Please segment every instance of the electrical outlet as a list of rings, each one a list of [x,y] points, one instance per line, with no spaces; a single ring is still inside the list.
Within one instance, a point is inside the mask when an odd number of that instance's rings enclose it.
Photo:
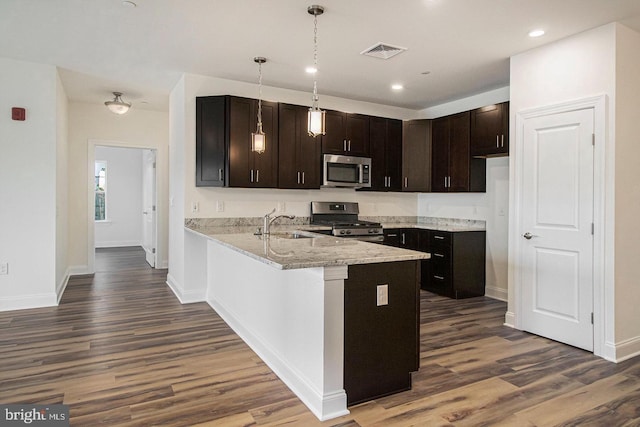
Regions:
[[[378,285],[377,288],[377,306],[388,305],[388,284],[383,284],[385,285]]]
[[[498,216],[505,216],[505,210],[502,208],[500,208],[498,212]]]
[[[199,210],[199,203],[197,202],[192,202],[191,205],[191,212],[193,213],[197,213]]]
[[[0,263],[0,275],[8,275],[8,263],[4,262],[2,263]]]
[[[277,212],[285,212],[286,207],[285,202],[278,202],[277,205]]]
[[[219,200],[217,201],[216,202],[216,212],[224,212],[224,202]]]

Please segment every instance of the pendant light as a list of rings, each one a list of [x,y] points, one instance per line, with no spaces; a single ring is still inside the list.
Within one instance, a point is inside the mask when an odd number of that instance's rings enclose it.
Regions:
[[[314,16],[314,67],[316,71],[314,75],[313,91],[312,106],[309,110],[308,115],[308,134],[313,137],[320,135],[325,135],[325,111],[321,110],[318,105],[317,84],[317,44],[317,16],[324,14],[324,7],[317,5],[312,5],[307,8],[308,13]]]
[[[131,103],[126,103],[121,99],[122,93],[120,92],[112,92],[115,98],[111,101],[107,101],[104,103],[111,112],[121,115],[127,113],[130,107],[131,107]]]
[[[259,86],[258,109],[257,116],[257,127],[256,132],[252,133],[251,146],[251,150],[259,154],[264,153],[266,148],[266,137],[263,131],[262,124],[262,64],[266,62],[266,58],[262,57],[255,57],[254,62],[258,63],[259,73],[259,78],[258,82]]]

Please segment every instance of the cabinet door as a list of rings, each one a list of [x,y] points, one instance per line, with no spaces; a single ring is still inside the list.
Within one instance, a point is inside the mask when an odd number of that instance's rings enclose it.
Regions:
[[[372,174],[371,190],[378,191],[387,191],[387,169],[386,164],[388,159],[386,155],[387,133],[387,119],[376,117],[371,117],[370,122],[370,151],[372,162],[371,168]]]
[[[320,188],[321,172],[321,147],[322,137],[312,137],[307,134],[307,121],[308,107],[285,104],[279,104],[279,138],[278,151],[279,155],[278,176],[278,188],[303,189],[315,189]]]
[[[508,103],[502,103],[482,107],[471,111],[471,156],[490,156],[502,154],[508,154],[509,145],[508,136],[508,124],[509,108]]]
[[[196,98],[196,186],[225,186],[226,147],[225,128],[225,110],[226,96],[213,96]]]
[[[403,123],[402,142],[402,191],[413,191],[426,192],[430,191],[431,185],[431,158],[432,154],[431,133],[432,120],[412,120]]]
[[[386,165],[387,185],[387,189],[391,191],[400,191],[402,182],[402,120],[387,119],[387,138],[385,148]]]
[[[297,126],[297,106],[285,104],[279,104],[279,171],[278,188],[298,188],[298,177],[299,169],[297,163],[297,151],[299,144],[297,136],[298,135]]]
[[[326,154],[346,154],[346,113],[328,110],[325,117],[326,133],[322,139],[322,152]]]
[[[450,137],[449,116],[433,120],[432,137],[432,175],[431,192],[448,192],[449,163],[449,143]]]
[[[419,229],[408,228],[406,229],[401,229],[400,242],[403,248],[414,250],[420,250],[419,237]]]
[[[368,157],[370,153],[370,139],[369,116],[357,114],[346,114],[346,126],[347,154],[353,156]]]
[[[469,192],[470,167],[469,135],[470,129],[470,119],[469,112],[463,112],[463,113],[452,115],[449,120],[449,169],[448,192]]]
[[[257,120],[257,100],[253,99],[234,97],[230,97],[228,110],[229,144],[229,187],[276,187],[277,181],[278,135],[278,118],[277,103],[263,101],[262,108],[263,129],[266,136],[266,148],[264,153],[258,154],[251,151],[251,134],[256,130]]]
[[[278,103],[274,102],[268,102],[262,101],[262,113],[263,129],[266,139],[266,143],[265,152],[259,154],[250,151],[250,147],[251,135],[249,135],[249,151],[254,173],[253,187],[266,188],[277,188],[278,170]],[[257,101],[253,100],[252,112],[253,120],[251,121],[254,128],[257,124]],[[251,132],[256,131],[253,128]]]
[[[253,170],[252,157],[250,149],[251,141],[251,134],[254,130],[256,118],[252,114],[252,99],[229,97],[228,119],[229,133],[229,187],[252,187],[255,180],[255,173]]]

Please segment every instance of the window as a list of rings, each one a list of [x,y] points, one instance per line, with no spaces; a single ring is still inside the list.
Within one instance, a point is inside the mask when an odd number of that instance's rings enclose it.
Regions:
[[[105,221],[107,218],[106,194],[107,190],[107,161],[95,161],[95,168],[95,221]]]

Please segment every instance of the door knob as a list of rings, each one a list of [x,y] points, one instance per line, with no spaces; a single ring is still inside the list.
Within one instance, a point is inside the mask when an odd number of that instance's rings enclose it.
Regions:
[[[528,240],[529,240],[534,237],[539,237],[538,235],[534,235],[528,232],[527,232],[523,234],[523,237]]]

